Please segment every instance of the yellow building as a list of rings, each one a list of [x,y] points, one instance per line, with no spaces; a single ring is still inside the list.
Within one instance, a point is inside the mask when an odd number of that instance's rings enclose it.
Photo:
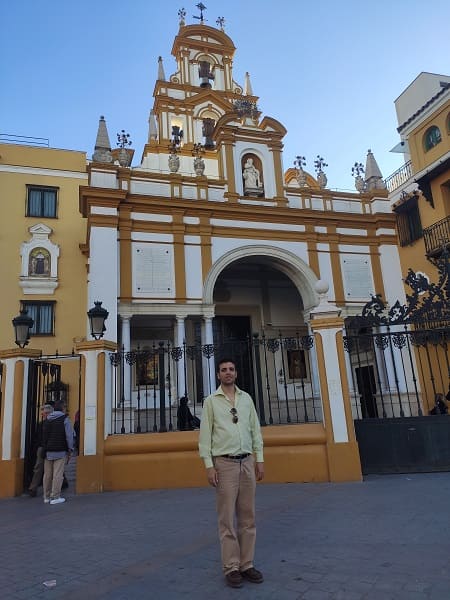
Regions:
[[[426,282],[420,302],[425,307],[421,319],[423,328],[427,319],[433,321],[428,312],[444,298],[442,326],[448,327],[448,260],[448,250],[450,246],[450,76],[422,72],[417,77],[395,101],[401,141],[393,150],[405,153],[405,164],[387,179],[390,200],[396,217],[403,277],[409,284],[408,270],[412,269],[424,277]],[[426,391],[425,409],[433,408],[435,393],[447,393],[450,374],[448,370],[448,357],[445,352],[445,333],[441,343],[437,345],[430,359],[435,371],[424,369],[422,377],[422,386]],[[442,295],[429,286],[434,283]],[[439,323],[433,322],[432,327],[439,330]],[[411,287],[406,285],[406,293],[411,294]],[[424,303],[429,299],[428,308]]]
[[[324,160],[317,156],[314,176],[305,170],[302,156],[286,171],[283,166],[284,125],[271,116],[262,116],[247,72],[241,84],[233,71],[234,44],[223,30],[201,23],[187,25],[181,10],[179,28],[172,47],[176,71],[167,77],[160,57],[147,138],[139,163],[132,166],[133,152],[125,135],[119,148],[112,151],[105,118],[100,118],[95,148],[85,176],[84,155],[71,152],[59,185],[54,182],[60,170],[52,168],[53,181],[28,180],[27,156],[20,175],[9,175],[15,196],[26,193],[26,185],[60,186],[57,220],[39,218],[30,222],[18,209],[7,247],[12,259],[7,278],[15,285],[8,303],[9,321],[32,289],[35,300],[56,299],[53,343],[32,337],[30,348],[42,348],[46,355],[68,350],[76,337],[75,354],[80,360],[81,445],[78,460],[78,491],[90,491],[205,484],[204,474],[197,455],[197,431],[171,432],[184,427],[177,414],[181,396],[187,396],[192,413],[201,417],[202,400],[216,386],[215,361],[223,353],[236,357],[240,385],[252,393],[264,428],[268,481],[332,481],[358,479],[362,476],[352,420],[366,413],[375,351],[366,352],[363,362],[343,349],[344,319],[358,314],[373,293],[393,302],[403,293],[395,227],[387,191],[373,154],[368,152],[364,179],[358,167],[354,193],[335,192],[328,188]],[[18,493],[25,447],[12,433],[26,411],[26,383],[16,388],[33,355],[3,351],[2,468],[8,482],[8,493]],[[109,313],[104,340],[85,340],[87,327],[86,311],[98,300]],[[32,236],[47,235],[49,242],[38,254]],[[61,365],[60,380],[65,381],[66,362],[46,357],[44,363]],[[2,330],[1,347],[10,349],[10,324]],[[386,370],[378,376],[379,386],[388,387],[389,356]],[[61,205],[63,184],[71,189],[70,204]],[[29,240],[27,261],[19,260],[21,242]],[[29,150],[42,156],[63,151]],[[79,215],[73,199],[79,188]],[[27,150],[6,147],[5,154]],[[32,224],[41,228],[25,235]],[[58,274],[50,270],[58,260]],[[5,166],[19,159],[6,158]]]
[[[80,217],[78,206],[79,187],[87,181],[85,153],[27,145],[0,143],[0,220],[1,224],[0,253],[3,258],[0,270],[2,283],[0,325],[0,351],[2,356],[9,356],[14,345],[14,332],[12,320],[24,309],[34,322],[27,351],[36,360],[42,355],[71,355],[77,338],[86,336],[86,262],[78,247],[85,237],[85,224]],[[0,417],[3,427],[3,456],[11,456],[11,442],[15,453],[23,458],[31,450],[34,424],[39,414],[39,403],[55,398],[56,392],[66,399],[72,419],[79,406],[79,358],[68,359],[62,377],[59,360],[53,360],[54,366],[47,370],[43,363],[37,361],[33,379],[27,363],[24,364],[21,402],[15,401],[9,413],[5,402],[11,390],[5,386],[6,362],[1,362],[2,398]],[[30,390],[45,387],[45,392],[39,400]],[[23,433],[20,440],[13,440],[15,430],[19,425]]]

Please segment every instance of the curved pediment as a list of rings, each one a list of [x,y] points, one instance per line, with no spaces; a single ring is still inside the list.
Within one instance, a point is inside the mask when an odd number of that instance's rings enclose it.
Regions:
[[[297,169],[293,168],[289,168],[284,175],[284,181],[286,186],[300,187],[297,178]],[[307,187],[314,189],[321,189],[316,179],[311,175],[307,172],[305,172],[306,176],[306,183]]]
[[[182,46],[188,46],[192,48],[201,47],[201,48],[220,49],[232,56],[235,51],[235,47],[230,37],[220,30],[203,24],[194,24],[180,27],[179,32],[174,41],[172,49],[172,55],[177,56]]]
[[[277,120],[269,116],[265,116],[260,124],[261,129],[265,131],[273,131],[279,134],[284,137],[287,133],[287,129]]]

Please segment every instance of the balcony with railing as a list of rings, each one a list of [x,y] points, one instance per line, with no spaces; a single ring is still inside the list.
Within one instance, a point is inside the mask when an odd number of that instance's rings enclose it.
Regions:
[[[425,245],[426,255],[430,258],[437,258],[442,254],[443,249],[450,246],[450,216],[448,216],[443,219],[426,228],[423,229],[423,234]]]
[[[411,161],[408,161],[388,177],[386,178],[385,183],[389,193],[392,193],[411,178],[413,174],[412,164]]]

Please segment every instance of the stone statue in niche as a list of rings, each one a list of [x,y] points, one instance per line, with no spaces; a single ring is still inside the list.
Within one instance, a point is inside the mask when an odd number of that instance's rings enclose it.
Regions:
[[[252,157],[247,159],[244,165],[243,173],[242,173],[244,181],[244,195],[252,195],[263,196],[264,191],[259,170],[254,166]]]
[[[50,272],[51,258],[49,252],[43,248],[36,248],[30,253],[29,258],[29,264],[28,275],[34,277],[50,277]]]
[[[205,149],[214,149],[215,145],[212,136],[214,131],[215,125],[215,120],[211,118],[204,118],[203,121],[202,134],[205,139],[204,145]]]

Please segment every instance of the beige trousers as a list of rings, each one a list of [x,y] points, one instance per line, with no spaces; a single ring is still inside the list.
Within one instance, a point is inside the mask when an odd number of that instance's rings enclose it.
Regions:
[[[39,446],[37,450],[36,460],[33,471],[33,477],[31,482],[29,486],[29,490],[35,491],[41,484],[43,479],[44,465],[44,456],[43,447]]]
[[[66,457],[52,460],[45,459],[44,464],[43,490],[44,494],[44,498],[53,500],[60,497],[60,496],[64,473],[64,468],[66,461]]]
[[[221,457],[215,457],[214,461],[218,476],[218,485],[216,489],[216,501],[223,570],[225,574],[235,570],[245,570],[253,566],[256,535],[255,512],[255,493],[256,483],[254,459],[252,455],[240,461]]]

